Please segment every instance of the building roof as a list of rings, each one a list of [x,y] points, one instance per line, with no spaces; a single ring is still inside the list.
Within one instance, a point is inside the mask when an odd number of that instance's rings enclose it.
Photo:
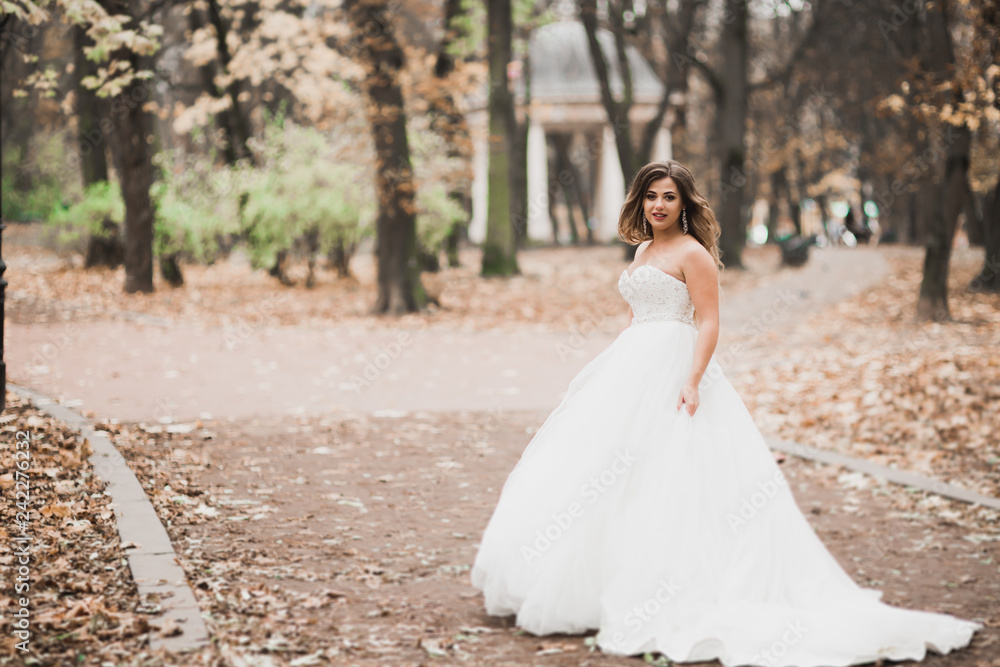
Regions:
[[[530,39],[531,97],[533,103],[601,103],[600,86],[590,55],[585,28],[579,21],[563,21],[544,26],[533,31]],[[634,46],[626,46],[626,55],[632,76],[634,103],[656,104],[663,94],[663,86],[649,65]],[[609,68],[611,90],[616,99],[620,99],[623,88],[613,33],[600,27],[597,36]],[[516,90],[518,99],[524,100],[524,79],[519,77]]]

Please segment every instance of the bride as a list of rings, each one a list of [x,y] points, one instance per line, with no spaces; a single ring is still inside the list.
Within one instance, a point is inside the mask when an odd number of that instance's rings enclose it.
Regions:
[[[535,433],[506,482],[482,540],[471,573],[472,584],[484,593],[486,611],[492,615],[516,615],[516,625],[535,635],[597,631],[596,643],[606,654],[629,655],[660,652],[675,663],[718,660],[724,665],[835,667],[884,660],[923,659],[928,648],[943,654],[968,644],[981,624],[938,613],[893,607],[881,602],[882,591],[859,587],[825,548],[799,509],[785,479],[749,413],[713,356],[719,334],[719,224],[688,169],[675,161],[648,163],[635,177],[620,215],[619,238],[639,245],[634,263],[621,274],[617,287],[629,306],[631,323],[572,379],[562,400]]]

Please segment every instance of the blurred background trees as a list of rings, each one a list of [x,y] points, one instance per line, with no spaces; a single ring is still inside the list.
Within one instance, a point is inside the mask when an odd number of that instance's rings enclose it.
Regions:
[[[320,267],[348,276],[352,254],[369,247],[378,260],[376,312],[409,313],[432,303],[419,274],[458,264],[462,244],[481,244],[483,275],[516,274],[518,250],[539,243],[614,243],[615,212],[636,169],[647,161],[676,157],[691,167],[723,223],[723,262],[738,270],[743,245],[803,237],[827,243],[899,242],[927,248],[917,316],[946,321],[949,255],[955,242],[984,245],[986,261],[972,289],[1000,291],[1000,11],[995,0],[833,2],[708,0],[588,1],[401,0],[338,2],[214,0],[168,3],[146,0],[15,0],[5,3],[1,26],[3,215],[9,221],[43,221],[58,232],[59,242],[84,254],[86,267],[124,265],[126,293],[153,290],[155,265],[168,285],[182,286],[184,262],[210,262],[236,251],[289,286],[292,263],[308,265],[307,287]]]

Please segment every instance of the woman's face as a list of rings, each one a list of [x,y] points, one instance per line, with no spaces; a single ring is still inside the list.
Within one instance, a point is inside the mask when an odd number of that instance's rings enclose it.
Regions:
[[[646,220],[650,223],[654,230],[664,230],[680,223],[682,204],[678,189],[671,177],[665,177],[650,183],[644,196],[644,212]]]

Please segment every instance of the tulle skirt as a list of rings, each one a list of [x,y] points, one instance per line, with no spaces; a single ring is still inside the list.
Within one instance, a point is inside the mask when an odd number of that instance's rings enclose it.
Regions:
[[[489,615],[515,615],[518,626],[536,635],[598,630],[597,644],[605,653],[621,655],[660,652],[677,663],[718,659],[727,667],[738,665],[835,667],[884,659],[923,659],[928,648],[942,653],[967,645],[979,625],[944,614],[896,608],[881,602],[881,591],[859,587],[825,548],[799,509],[781,471],[747,409],[713,357],[699,389],[700,405],[694,416],[676,408],[679,393],[690,372],[698,331],[681,322],[645,322],[630,326],[571,380],[565,395],[532,438],[506,482],[484,534],[471,574],[473,585],[483,591]]]

